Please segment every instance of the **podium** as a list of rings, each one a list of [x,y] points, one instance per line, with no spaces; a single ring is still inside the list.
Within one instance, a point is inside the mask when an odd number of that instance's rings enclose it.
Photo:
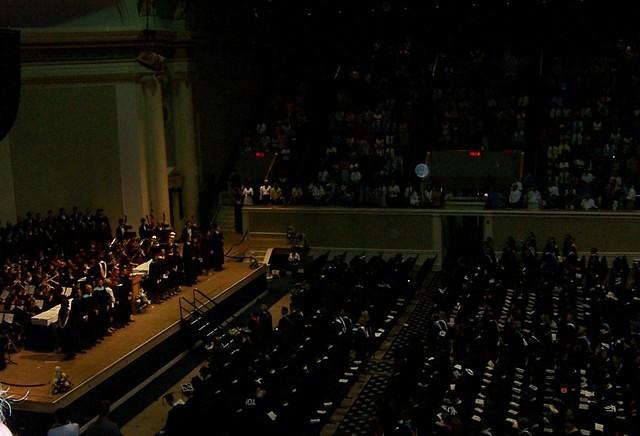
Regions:
[[[131,295],[131,310],[133,314],[138,314],[138,308],[137,301],[139,297],[140,293],[141,285],[143,274],[138,273],[134,273],[130,275],[130,277],[132,286],[131,287],[132,290]]]

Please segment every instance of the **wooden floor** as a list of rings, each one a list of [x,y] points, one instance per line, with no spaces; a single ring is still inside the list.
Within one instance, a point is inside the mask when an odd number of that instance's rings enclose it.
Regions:
[[[13,405],[18,409],[43,411],[56,407],[61,407],[96,384],[118,365],[126,365],[129,358],[133,360],[132,351],[141,349],[159,335],[176,325],[179,320],[179,296],[177,295],[157,305],[150,306],[143,314],[133,315],[134,322],[110,335],[101,343],[70,361],[62,361],[63,354],[25,351],[11,355],[15,364],[8,364],[7,368],[0,372],[0,382],[6,387],[10,387],[10,393],[15,397],[28,396],[24,402]],[[247,263],[232,262],[226,262],[224,270],[200,277],[197,288],[213,299],[225,290],[255,271],[250,269]],[[60,366],[67,375],[74,386],[73,390],[61,396],[50,395],[51,385],[56,366]],[[7,386],[7,384],[42,385],[28,388]],[[191,288],[184,287],[180,295],[187,296],[192,294]]]

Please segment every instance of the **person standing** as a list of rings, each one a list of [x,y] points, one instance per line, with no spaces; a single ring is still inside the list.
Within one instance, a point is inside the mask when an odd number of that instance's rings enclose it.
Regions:
[[[269,203],[270,199],[270,196],[271,186],[268,180],[265,179],[262,185],[260,186],[259,191],[259,199],[261,204],[265,204]]]
[[[84,328],[84,319],[85,315],[84,310],[84,306],[80,289],[77,286],[74,291],[73,298],[70,304],[70,308],[67,321],[63,327],[63,346],[66,359],[74,358],[76,353],[81,350],[82,344],[86,331]]]
[[[234,208],[234,218],[235,232],[241,234],[243,230],[242,215],[242,209],[244,200],[244,196],[241,187],[233,188]]]
[[[218,271],[222,270],[224,262],[224,238],[223,234],[219,228],[218,224],[213,224],[212,245],[213,257],[212,261],[214,269]]]
[[[254,203],[254,192],[253,187],[251,184],[250,180],[247,180],[246,184],[242,187],[243,205],[253,205]]]

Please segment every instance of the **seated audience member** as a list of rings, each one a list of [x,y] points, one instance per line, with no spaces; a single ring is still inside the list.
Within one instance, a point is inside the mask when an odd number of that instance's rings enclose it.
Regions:
[[[303,202],[304,200],[304,193],[302,187],[296,183],[291,190],[290,198],[289,200],[290,204],[299,204]]]
[[[167,419],[164,428],[159,434],[161,436],[177,436],[182,435],[186,426],[185,420],[187,417],[185,413],[185,402],[181,399],[175,399],[173,393],[168,393],[163,397],[170,409],[167,415]]]
[[[589,196],[585,196],[581,201],[581,208],[584,210],[592,210],[597,209],[597,207],[593,197]]]
[[[635,188],[633,184],[630,184],[627,189],[626,191],[625,202],[625,209],[628,210],[632,210],[635,208],[636,196],[636,192]]]
[[[89,436],[122,436],[119,426],[117,424],[110,420],[109,416],[111,404],[109,401],[104,400],[100,402],[98,412],[98,419],[88,427],[86,434]]]
[[[47,436],[76,436],[80,435],[80,428],[79,424],[72,422],[68,417],[65,409],[61,408],[55,411],[54,416],[54,422],[52,426],[47,433]]]
[[[508,207],[513,208],[518,208],[521,206],[522,192],[522,188],[518,184],[514,182],[511,186],[509,195],[508,200]]]
[[[528,209],[538,210],[540,208],[542,200],[540,193],[537,188],[534,186],[528,189],[527,196],[527,205]]]
[[[273,204],[278,205],[283,203],[283,194],[282,189],[278,183],[274,183],[274,185],[270,190],[270,200],[271,204]]]

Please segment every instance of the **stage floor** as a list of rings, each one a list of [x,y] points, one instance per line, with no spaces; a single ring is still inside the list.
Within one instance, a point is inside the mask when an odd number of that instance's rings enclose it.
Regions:
[[[15,409],[44,412],[51,412],[59,407],[63,407],[80,396],[154,346],[164,334],[179,327],[179,297],[183,295],[187,298],[192,295],[192,287],[183,287],[181,293],[157,305],[150,306],[145,312],[133,316],[133,322],[127,326],[116,331],[97,345],[72,360],[65,361],[62,354],[27,351],[12,354],[12,359],[16,364],[8,363],[6,370],[0,371],[0,381],[4,388],[10,388],[10,394],[19,398],[27,394],[25,401],[14,404]],[[249,264],[231,261],[226,263],[223,271],[201,276],[195,287],[211,298],[215,298],[239,282],[249,279],[264,268],[253,270],[249,268]],[[62,395],[50,395],[51,383],[54,376],[56,366],[60,366],[73,384],[72,390]],[[43,385],[26,388],[11,385]]]

